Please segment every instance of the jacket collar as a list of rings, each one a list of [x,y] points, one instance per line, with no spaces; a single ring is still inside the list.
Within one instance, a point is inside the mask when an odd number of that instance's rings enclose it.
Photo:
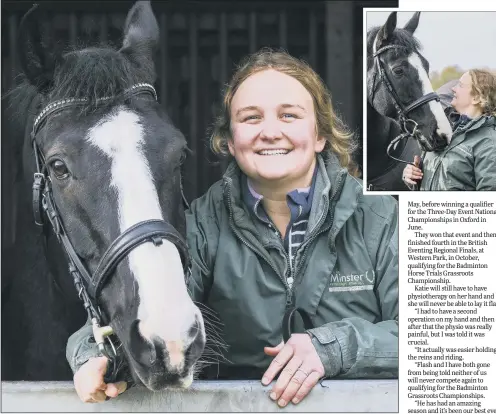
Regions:
[[[318,169],[318,165],[315,166],[310,186],[306,188],[300,188],[290,191],[286,196],[287,203],[290,209],[292,222],[296,221],[299,217],[307,217],[310,212]],[[261,203],[263,196],[257,193],[249,181],[248,177],[244,173],[241,177],[242,189],[241,193],[244,202],[253,214],[261,220],[265,222],[269,221],[266,213]]]
[[[495,119],[493,116],[483,115],[478,116],[478,117],[471,119],[467,122],[456,129],[455,133],[462,133],[470,130],[474,130],[479,128],[485,124],[492,125],[495,123]]]
[[[462,114],[463,115],[459,115],[457,119],[453,125],[453,128],[456,132],[456,129],[460,128],[468,124],[472,119],[466,115]]]
[[[485,125],[495,125],[495,119],[493,116],[481,115],[472,119],[465,124],[457,128],[454,132],[451,140],[447,147],[443,151],[449,151],[454,147],[458,145],[465,140],[466,136],[465,134],[469,131],[476,130],[480,128]]]
[[[339,230],[356,209],[359,198],[363,196],[361,181],[349,175],[346,169],[341,166],[336,155],[329,153],[322,153],[317,155],[317,164],[318,168],[308,226],[308,233],[316,231],[316,227],[322,224],[331,209],[333,211],[331,235],[333,239]],[[251,229],[249,211],[243,200],[241,189],[242,185],[242,173],[234,159],[229,165],[223,176],[223,185],[224,199],[227,208],[237,226],[241,228]]]

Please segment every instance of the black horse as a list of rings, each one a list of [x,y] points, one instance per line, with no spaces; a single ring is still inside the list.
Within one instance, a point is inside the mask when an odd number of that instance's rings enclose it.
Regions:
[[[57,54],[41,33],[36,7],[26,14],[20,26],[21,60],[25,81],[8,94],[3,103],[4,132],[13,140],[12,156],[23,161],[14,175],[18,195],[15,243],[2,253],[2,380],[70,380],[72,376],[65,357],[67,337],[83,325],[87,316],[110,326],[128,361],[134,380],[155,391],[170,385],[187,386],[192,382],[195,363],[205,347],[204,318],[187,293],[185,279],[189,258],[184,240],[185,222],[181,183],[181,165],[186,149],[186,141],[157,102],[154,89],[155,73],[152,54],[159,38],[158,26],[149,2],[137,2],[127,15],[122,48],[94,47]],[[96,342],[101,342],[104,333],[95,323]]]
[[[429,64],[420,52],[420,44],[413,35],[419,23],[420,12],[415,13],[403,28],[396,28],[396,12],[392,12],[383,26],[370,29],[367,34],[367,185],[370,190],[408,190],[402,179],[402,174],[405,164],[397,160],[412,162],[415,155],[420,155],[423,150],[431,150],[446,144],[452,135],[451,127],[439,101],[439,97],[434,93],[428,76]],[[391,143],[404,132],[404,138]]]

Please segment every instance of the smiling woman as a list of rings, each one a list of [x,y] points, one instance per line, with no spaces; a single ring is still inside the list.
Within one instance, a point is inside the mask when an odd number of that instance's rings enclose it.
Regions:
[[[272,192],[274,197],[278,191],[283,201],[288,192],[295,188],[308,187],[311,181],[316,161],[315,155],[323,150],[326,139],[317,136],[313,102],[310,94],[298,81],[290,76],[275,70],[267,70],[253,75],[243,82],[234,95],[231,106],[231,112],[237,114],[232,118],[231,126],[234,139],[228,142],[230,154],[235,158],[243,172],[248,176],[255,190],[262,194]]]
[[[330,93],[317,73],[312,69],[304,61],[296,59],[284,53],[275,53],[269,49],[263,49],[257,53],[246,57],[234,74],[230,84],[225,92],[222,111],[215,124],[215,131],[211,138],[212,151],[220,155],[232,154],[232,146],[228,145],[232,127],[240,123],[243,118],[239,113],[244,112],[245,118],[250,118],[250,124],[260,124],[254,120],[262,118],[261,114],[271,103],[273,108],[276,99],[280,102],[279,115],[287,119],[304,117],[306,125],[309,121],[314,124],[311,133],[315,139],[323,138],[326,150],[331,150],[339,157],[340,163],[354,175],[358,175],[358,170],[352,159],[352,155],[356,149],[357,143],[335,112],[331,103]],[[264,107],[253,105],[243,106],[236,102],[238,106],[233,116],[231,113],[233,102],[239,88],[250,89],[244,82],[249,78],[258,74],[263,77],[257,82],[249,81],[258,89],[243,99],[250,101],[261,96],[271,100]],[[301,103],[297,103],[290,91],[297,93]],[[284,113],[283,109],[292,109]],[[262,72],[270,71],[268,75]],[[278,80],[273,84],[272,79]],[[249,115],[245,111],[252,111]]]
[[[281,408],[290,403],[298,404],[323,377],[362,378],[396,378],[398,371],[398,257],[397,204],[391,196],[364,196],[361,181],[352,175],[356,168],[350,159],[355,142],[334,112],[329,92],[319,77],[308,64],[283,52],[263,48],[242,62],[226,90],[220,115],[214,125],[211,143],[214,150],[232,159],[222,179],[211,187],[205,195],[194,201],[186,215],[189,249],[193,263],[189,287],[193,299],[206,305],[216,313],[223,325],[222,336],[228,346],[224,355],[229,362],[205,368],[201,374],[208,378],[262,379],[262,385],[268,385],[280,374],[269,395]],[[76,388],[83,399],[100,392],[98,401],[105,398],[101,390],[103,375],[97,361],[93,359],[85,364],[74,364]],[[69,344],[67,352],[72,362],[93,352],[88,341],[77,334]],[[106,395],[115,396],[119,390],[109,384]]]

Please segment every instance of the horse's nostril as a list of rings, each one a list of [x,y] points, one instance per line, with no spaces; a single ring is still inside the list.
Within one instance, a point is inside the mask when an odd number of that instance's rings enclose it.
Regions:
[[[129,352],[133,360],[143,369],[150,370],[153,372],[166,372],[171,375],[186,375],[201,355],[205,346],[205,336],[201,314],[195,317],[194,321],[189,328],[176,336],[165,339],[150,330],[145,321],[135,320],[131,325],[129,335]]]
[[[199,318],[197,317],[199,316],[195,316],[195,321],[188,331],[188,339],[189,339],[193,342],[198,335],[201,334],[201,330],[202,326]]]
[[[203,333],[203,324],[198,314],[195,318],[195,322],[189,330],[188,333],[190,343],[187,350],[186,355],[188,362],[193,363],[200,357],[203,352],[205,345],[205,337]]]
[[[129,342],[129,349],[132,356],[137,362],[143,365],[148,366],[154,363],[157,357],[156,352],[156,346],[148,340],[144,338],[140,331],[139,326],[140,320],[135,320],[132,324],[130,329]]]

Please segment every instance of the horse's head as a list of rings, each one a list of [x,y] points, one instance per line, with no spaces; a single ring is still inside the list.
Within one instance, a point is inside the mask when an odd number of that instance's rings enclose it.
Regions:
[[[150,389],[158,390],[170,385],[187,386],[192,382],[194,365],[204,349],[205,333],[201,313],[189,297],[185,283],[188,255],[184,241],[185,225],[180,168],[186,149],[186,139],[174,126],[154,97],[153,84],[155,77],[152,53],[159,37],[158,25],[149,2],[138,2],[127,15],[122,49],[90,48],[68,52],[55,56],[42,40],[34,10],[26,16],[21,26],[23,70],[27,78],[38,90],[39,103],[33,131],[40,171],[47,176],[45,190],[51,188],[51,195],[45,191],[45,205],[58,213],[63,227],[61,241],[73,247],[72,261],[90,276],[90,281],[83,280],[86,289],[121,342],[134,376]],[[30,161],[34,169],[36,159],[33,155]]]
[[[429,63],[420,52],[420,44],[413,35],[418,25],[420,12],[416,13],[403,28],[396,27],[396,12],[392,12],[383,26],[373,28],[368,32],[367,41],[367,81],[368,101],[380,114],[396,120],[402,124],[406,124],[406,130],[411,131],[417,127],[428,146],[437,147],[443,142],[449,142],[452,132],[449,122],[434,92],[428,75],[429,71]]]

